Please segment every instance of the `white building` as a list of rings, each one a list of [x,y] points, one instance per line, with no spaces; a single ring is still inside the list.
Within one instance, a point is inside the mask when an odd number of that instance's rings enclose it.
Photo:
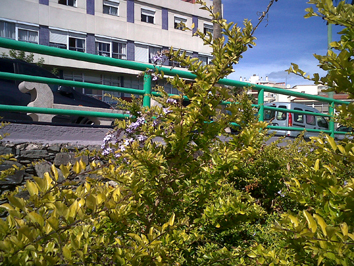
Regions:
[[[253,84],[262,85],[270,87],[272,87],[284,89],[286,88],[285,82],[273,82],[268,80],[270,79],[266,76],[264,80],[263,77],[259,77],[259,76],[255,74],[248,79],[250,80],[248,80],[245,78],[240,77],[240,81],[248,82]],[[271,92],[264,92],[264,102],[272,102],[276,101],[276,94],[275,94]],[[248,91],[248,94],[251,94],[255,96],[255,98],[258,98],[258,90],[252,89]]]
[[[152,56],[161,50],[173,48],[182,50],[192,57],[197,57],[207,64],[211,59],[211,48],[203,45],[202,41],[197,37],[193,37],[191,32],[182,30],[179,23],[184,22],[189,28],[193,24],[202,31],[213,31],[209,13],[200,9],[200,5],[194,4],[195,0],[63,0],[0,0],[0,37],[8,38],[23,41],[116,58],[147,63],[151,61]],[[45,61],[45,68],[58,68],[61,78],[137,89],[142,89],[143,81],[136,78],[137,72],[108,66],[40,55]],[[107,101],[102,91],[76,88],[86,93]],[[178,93],[171,86],[165,85],[166,90],[171,93]],[[207,0],[207,5],[212,5],[212,0]],[[116,92],[115,96],[124,96]],[[4,52],[3,48],[0,52]]]

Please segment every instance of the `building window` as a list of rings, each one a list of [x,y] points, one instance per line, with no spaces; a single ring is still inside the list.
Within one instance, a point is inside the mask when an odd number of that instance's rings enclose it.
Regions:
[[[96,54],[103,56],[115,58],[120,59],[126,59],[126,44],[122,42],[112,41],[108,39],[104,39],[96,41]]]
[[[12,23],[4,21],[0,21],[0,37],[11,39],[15,39],[16,34],[15,33],[16,28],[15,23]]]
[[[18,29],[18,40],[21,41],[33,43],[38,43],[38,31],[34,31],[23,29]]]
[[[206,55],[198,55],[198,59],[202,62],[202,66],[203,66],[207,65],[211,63],[212,58]]]
[[[58,43],[54,43],[50,42],[49,45],[50,47],[54,47],[63,49],[67,49],[67,45],[65,44]]]
[[[96,54],[99,55],[107,57],[110,57],[110,43],[96,42]]]
[[[141,9],[141,21],[144,22],[154,24],[155,11],[145,9]]]
[[[58,30],[53,30],[51,29],[49,33],[49,46],[63,49],[67,49],[68,36],[66,32]]]
[[[80,39],[72,37],[69,37],[69,50],[77,51],[81,52],[85,52],[85,41],[84,39]]]
[[[187,22],[187,19],[179,17],[174,17],[174,28],[180,30],[184,30],[184,28]]]
[[[61,4],[65,5],[70,6],[76,7],[76,0],[58,0],[58,3]]]
[[[149,47],[147,45],[135,44],[135,61],[148,63],[149,61]]]
[[[108,1],[109,0],[104,0],[103,3],[103,13],[106,14],[117,16],[119,15],[118,11],[119,6],[119,2],[117,1],[112,1],[114,0]]]
[[[113,58],[122,59],[126,59],[126,44],[124,43],[116,42],[112,42],[112,56]]]
[[[210,35],[213,35],[213,24],[210,24],[204,23],[204,28],[203,30],[204,34],[207,34],[208,32],[212,34]]]

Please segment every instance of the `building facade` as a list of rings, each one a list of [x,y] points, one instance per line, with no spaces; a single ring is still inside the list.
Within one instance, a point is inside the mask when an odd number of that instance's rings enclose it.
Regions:
[[[1,0],[0,7],[0,37],[77,51],[109,57],[140,62],[149,63],[155,54],[171,47],[182,50],[192,57],[197,57],[206,64],[211,60],[211,48],[203,45],[202,41],[197,37],[193,35],[193,31],[184,31],[180,23],[182,22],[189,28],[193,24],[203,32],[212,32],[211,18],[208,13],[192,0],[48,0]],[[59,76],[65,79],[138,89],[142,89],[143,82],[136,77],[138,73],[134,71],[96,64],[40,55],[44,60],[45,67],[49,69],[54,68],[58,69]],[[108,102],[110,98],[105,97],[103,91],[81,88],[76,89]],[[166,91],[170,93],[178,93],[175,89],[164,83]],[[114,93],[117,97],[128,96],[120,93]],[[212,1],[208,0],[207,4],[212,6]],[[164,62],[168,65],[173,62]]]

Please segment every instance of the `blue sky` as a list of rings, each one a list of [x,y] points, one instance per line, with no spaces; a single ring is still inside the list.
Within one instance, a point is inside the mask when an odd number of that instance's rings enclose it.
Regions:
[[[256,41],[256,46],[246,52],[238,65],[234,66],[235,72],[228,78],[239,80],[240,76],[248,78],[254,74],[264,78],[268,76],[270,81],[281,82],[285,82],[291,86],[303,84],[312,84],[312,83],[294,75],[288,75],[284,70],[289,68],[292,62],[298,64],[300,68],[309,74],[317,73],[324,74],[324,72],[317,66],[318,62],[312,54],[326,54],[327,48],[327,27],[325,21],[316,17],[305,19],[305,8],[310,7],[306,0],[279,0],[273,4],[268,15],[268,20],[264,20],[255,33]],[[265,11],[269,2],[268,0],[223,0],[224,10],[224,18],[229,21],[235,22],[242,27],[244,18],[251,20],[252,24],[256,25],[260,15],[256,13]],[[333,36],[339,30],[333,29]]]

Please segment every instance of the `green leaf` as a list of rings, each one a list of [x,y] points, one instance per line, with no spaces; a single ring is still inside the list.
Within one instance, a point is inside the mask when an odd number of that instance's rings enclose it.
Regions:
[[[175,218],[175,214],[173,213],[169,220],[169,222],[168,222],[170,226],[173,226]]]
[[[343,223],[340,225],[341,229],[343,235],[346,236],[348,235],[348,227],[345,221],[344,223]]]
[[[86,203],[87,207],[88,208],[94,211],[95,213],[96,209],[96,203],[97,205],[96,197],[94,195],[90,194],[86,199]]]
[[[58,171],[54,164],[51,165],[51,169],[52,171],[54,176],[54,180],[57,181],[59,176],[58,173]]]
[[[66,178],[69,176],[70,172],[70,170],[71,164],[66,165],[68,166],[60,165],[60,167],[59,167],[65,179]]]
[[[78,209],[78,202],[76,199],[68,209],[66,215],[66,217],[64,217],[68,220],[72,220],[70,221],[74,220],[75,217],[77,213]]]
[[[59,226],[59,221],[56,217],[52,216],[48,218],[47,221],[54,230],[58,230]]]
[[[15,196],[9,195],[11,196],[8,196],[9,201],[11,204],[12,205],[22,210],[24,209],[25,205],[25,203],[23,199],[21,198],[19,198]]]
[[[30,218],[32,222],[37,223],[38,223],[42,228],[44,224],[44,220],[42,216],[34,212],[31,212],[27,214],[29,218]]]
[[[63,254],[66,259],[70,261],[72,259],[72,255],[70,249],[66,246],[65,245],[62,249]]]
[[[77,160],[73,167],[74,172],[77,174],[81,173],[80,172],[80,164]]]
[[[291,221],[295,226],[296,227],[297,227],[299,223],[298,222],[298,218],[294,216],[290,215],[287,215]]]
[[[334,138],[330,137],[332,136],[326,135],[326,138],[332,149],[335,151],[337,150],[337,146],[335,142]]]
[[[36,184],[37,183],[35,183],[31,181],[27,180],[26,182],[26,186],[28,191],[30,195],[31,196],[38,195],[38,188]]]
[[[327,236],[327,232],[326,229],[327,225],[323,219],[323,218],[316,214],[314,214],[314,217],[317,221],[320,226],[322,231],[325,236]]]
[[[319,170],[320,159],[317,159],[313,168],[316,172],[317,171]]]
[[[304,209],[303,213],[308,223],[309,230],[310,228],[313,234],[314,233],[315,233],[317,229],[317,225],[311,214],[309,213],[305,210]]]

